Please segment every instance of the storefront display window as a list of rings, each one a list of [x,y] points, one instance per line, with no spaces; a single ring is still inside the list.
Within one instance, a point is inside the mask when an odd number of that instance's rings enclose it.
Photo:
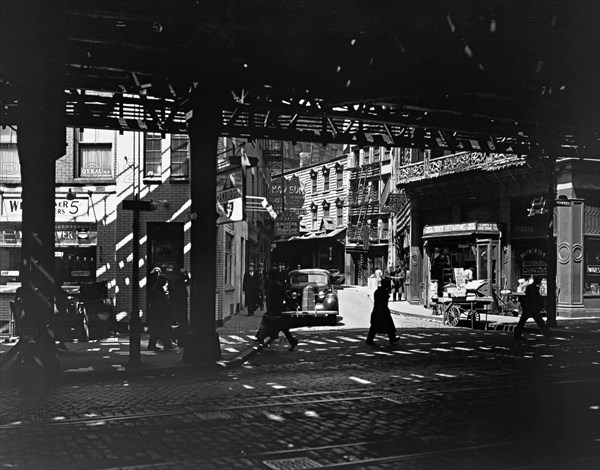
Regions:
[[[585,261],[584,272],[584,289],[585,293],[596,294],[600,294],[600,237],[585,237],[584,244]]]
[[[95,280],[96,272],[96,261],[97,227],[93,224],[65,224],[57,223],[55,233],[55,276],[61,284],[80,284],[84,282],[91,282]],[[21,262],[21,254],[22,236],[20,224],[6,223],[7,228],[0,230],[0,264],[3,268],[0,272],[0,284],[14,283],[19,282],[19,277]]]

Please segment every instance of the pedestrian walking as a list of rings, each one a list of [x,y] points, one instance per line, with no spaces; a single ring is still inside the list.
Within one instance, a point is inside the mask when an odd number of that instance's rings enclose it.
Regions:
[[[514,330],[514,335],[515,339],[522,339],[522,333],[525,323],[529,318],[533,318],[546,338],[548,339],[553,336],[553,334],[544,321],[541,315],[542,305],[542,298],[539,289],[539,285],[541,281],[541,276],[533,275],[533,282],[526,287],[525,294],[521,301],[522,313],[517,325]]]
[[[398,265],[394,271],[393,284],[393,299],[394,301],[398,300],[401,301],[406,299],[405,294],[405,289],[406,271],[403,265]],[[404,295],[405,299],[402,299]]]
[[[388,306],[391,283],[389,279],[382,279],[381,286],[376,289],[374,295],[374,304],[371,316],[371,325],[366,340],[366,344],[370,345],[374,345],[374,339],[376,334],[387,334],[391,345],[401,340],[396,334],[395,326]]]
[[[170,327],[169,322],[170,308],[167,283],[169,278],[160,271],[159,275],[155,270],[152,277],[156,276],[156,279],[150,287],[148,294],[148,304],[149,304],[147,321],[149,329],[149,339],[147,349],[155,351],[159,350],[156,344],[158,339],[161,341],[165,350],[174,348],[171,341]]]
[[[177,324],[174,334],[178,346],[182,347],[185,335],[188,328],[188,292],[187,288],[191,282],[188,274],[183,268],[176,273],[172,283],[169,281],[169,297],[171,308],[171,321]]]
[[[55,288],[54,314],[52,320],[49,324],[49,327],[57,344],[58,349],[67,351],[68,349],[65,343],[66,339],[72,339],[72,329],[75,325],[74,322],[71,322],[69,316],[69,301],[67,293],[62,289],[61,285],[57,281]]]
[[[283,332],[290,345],[289,350],[293,352],[299,341],[290,333],[287,321],[283,314],[283,307],[286,301],[288,301],[286,292],[280,277],[280,272],[276,269],[271,269],[268,276],[267,293],[267,311],[264,315],[255,341],[264,345],[265,338],[269,337],[268,345],[278,338],[279,332]]]
[[[258,292],[258,307],[262,310],[266,303],[266,292],[267,274],[264,269],[264,265],[261,261],[258,266],[258,273],[257,271],[259,287]]]
[[[375,279],[376,279],[377,287],[379,287],[381,286],[381,282],[383,278],[383,273],[381,269],[378,264],[374,273]]]
[[[250,262],[248,272],[244,274],[243,283],[242,287],[245,294],[245,301],[248,312],[248,316],[252,316],[257,307],[259,299],[259,279],[257,273],[256,275],[254,264]]]
[[[406,284],[407,276],[407,271],[404,265],[402,263],[399,275],[399,286],[400,284],[399,291],[399,300],[407,300]]]

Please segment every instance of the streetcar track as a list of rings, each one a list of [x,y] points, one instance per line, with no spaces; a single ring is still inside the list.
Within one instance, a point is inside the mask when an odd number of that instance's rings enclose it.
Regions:
[[[331,463],[319,463],[318,468],[326,469],[331,468],[343,468],[362,467],[366,465],[373,465],[438,457],[448,455],[504,448],[512,449],[521,441],[517,439],[507,441],[464,446],[460,447],[455,446],[440,450],[390,455],[383,457],[354,460]],[[242,458],[258,460],[262,463],[275,461],[279,458],[294,455],[300,457],[307,454],[332,449],[351,449],[356,447],[381,444],[381,441],[361,441],[353,443],[307,447],[255,453],[245,453]],[[155,462],[151,463],[131,466],[106,467],[102,470],[143,470],[149,468],[179,468],[179,466],[198,464],[202,462],[210,462],[213,458],[206,459],[189,459],[159,463]],[[311,459],[316,458],[311,455]]]
[[[369,389],[364,388],[340,391],[309,392],[306,396],[323,395],[329,395],[341,393],[371,392],[368,396],[357,396],[338,398],[331,398],[285,402],[273,402],[231,406],[212,408],[213,403],[200,403],[184,405],[186,409],[175,411],[168,411],[132,414],[117,416],[100,416],[52,421],[17,422],[0,425],[0,431],[19,428],[26,428],[38,426],[48,427],[74,425],[86,425],[90,426],[110,422],[120,422],[141,419],[167,417],[186,415],[195,415],[200,419],[199,415],[211,406],[211,412],[215,414],[222,413],[221,419],[228,413],[235,412],[239,413],[245,410],[254,410],[264,408],[271,408],[321,404],[328,403],[375,400],[373,399],[386,399],[405,396],[413,398],[413,401],[397,404],[402,405],[413,403],[415,398],[418,402],[421,396],[440,394],[440,390],[397,391],[390,388]],[[444,393],[461,393],[515,388],[515,384],[504,384],[491,386],[455,388],[451,390],[444,390]],[[559,385],[590,382],[595,382],[591,379],[583,378],[582,379],[560,380],[544,382],[545,385]],[[286,398],[300,395],[279,395],[275,397],[265,397],[271,400],[275,398]],[[540,384],[529,384],[534,387]]]

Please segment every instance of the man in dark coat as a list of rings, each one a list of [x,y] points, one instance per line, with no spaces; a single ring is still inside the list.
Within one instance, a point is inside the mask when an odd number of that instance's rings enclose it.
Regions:
[[[541,315],[542,303],[542,299],[539,290],[539,285],[541,281],[541,276],[533,276],[533,282],[526,287],[525,296],[521,301],[522,307],[522,313],[518,323],[514,330],[514,335],[515,339],[522,339],[522,331],[527,320],[532,316],[538,325],[547,339],[553,336],[552,333],[545,323]]]
[[[245,294],[246,304],[248,311],[248,316],[252,316],[258,305],[259,301],[259,290],[260,280],[258,275],[255,271],[253,262],[249,264],[248,272],[244,274],[243,283],[242,287]]]
[[[273,268],[269,273],[267,281],[267,311],[264,315],[258,332],[256,341],[262,344],[267,337],[269,337],[269,344],[277,338],[281,330],[290,344],[289,350],[293,351],[298,344],[298,340],[294,338],[290,332],[285,318],[282,313],[284,309],[284,303],[288,300],[283,283],[281,281],[281,273]]]
[[[389,295],[391,288],[391,282],[389,278],[385,278],[381,280],[381,285],[377,288],[374,294],[374,306],[371,315],[371,325],[366,340],[366,344],[370,345],[374,345],[374,338],[377,333],[387,334],[391,345],[401,340],[396,335],[396,330],[388,305]]]
[[[169,298],[172,310],[171,321],[177,323],[177,327],[175,332],[175,336],[178,346],[183,347],[183,340],[188,327],[188,292],[187,288],[190,284],[190,280],[189,276],[185,270],[182,269],[176,273],[171,287],[171,282],[169,282]]]
[[[266,298],[267,278],[267,274],[264,269],[264,265],[261,261],[258,266],[258,273],[257,273],[259,280],[259,286],[258,293],[259,297],[258,301],[258,305],[261,310],[263,309],[266,302]]]
[[[151,285],[148,294],[148,300],[149,306],[147,319],[149,330],[148,350],[156,351],[160,349],[156,345],[157,340],[161,340],[165,350],[172,349],[173,347],[170,336],[170,327],[168,323],[170,311],[170,306],[167,288],[168,277],[163,274],[158,274],[153,285]]]

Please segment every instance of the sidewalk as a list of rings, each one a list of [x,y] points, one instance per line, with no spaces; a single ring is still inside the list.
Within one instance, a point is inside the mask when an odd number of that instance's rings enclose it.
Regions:
[[[552,328],[552,331],[558,335],[577,335],[581,334],[590,335],[597,335],[600,340],[600,318],[596,317],[578,317],[572,318],[559,316],[557,319],[557,327]],[[389,301],[389,307],[393,314],[428,321],[438,322],[443,325],[443,316],[433,314],[431,309],[423,307],[422,305],[413,305],[406,301]],[[486,321],[486,330],[512,332],[519,320],[518,317],[499,315],[487,315],[483,314],[480,318],[481,321]],[[537,332],[538,328],[534,320],[530,318],[526,323],[525,332]]]
[[[263,347],[255,344],[252,340],[261,323],[263,311],[257,311],[254,316],[247,316],[244,311],[228,319],[222,327],[217,328],[221,351],[221,360],[211,364],[198,365],[182,362],[183,348],[177,348],[167,351],[147,351],[148,334],[143,332],[141,340],[141,368],[130,368],[126,366],[129,360],[129,334],[121,334],[100,340],[66,342],[67,351],[59,350],[58,354],[63,372],[57,382],[63,382],[73,378],[81,379],[86,377],[121,374],[125,376],[151,373],[156,374],[187,370],[192,371],[216,371],[237,366],[246,361],[249,357]],[[0,360],[17,343],[13,342],[0,342]]]

